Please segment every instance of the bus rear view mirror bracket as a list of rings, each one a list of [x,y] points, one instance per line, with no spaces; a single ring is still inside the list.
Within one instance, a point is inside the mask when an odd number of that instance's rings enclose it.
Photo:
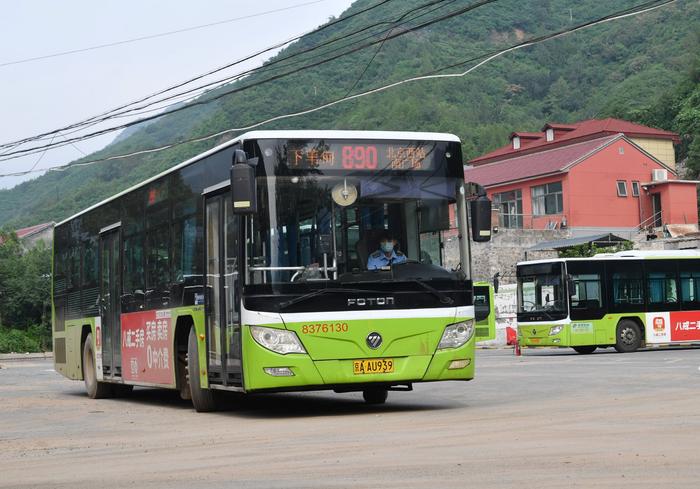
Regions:
[[[231,177],[231,188],[233,203],[233,213],[241,215],[250,215],[257,213],[257,189],[256,185],[255,174],[258,158],[248,158],[245,152],[240,149],[236,149],[232,158]]]

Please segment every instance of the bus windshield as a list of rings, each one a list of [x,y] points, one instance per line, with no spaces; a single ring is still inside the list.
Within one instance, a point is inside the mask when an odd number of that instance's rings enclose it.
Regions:
[[[518,294],[518,318],[522,320],[539,320],[540,317],[546,320],[564,319],[567,312],[565,290],[565,283],[562,262],[547,263],[519,266],[517,270]]]
[[[363,142],[344,145],[340,142],[258,140],[263,163],[258,166],[258,188],[259,212],[249,220],[249,239],[247,243],[247,284],[304,282],[327,283],[394,279],[400,264],[406,264],[412,279],[464,279],[459,271],[459,249],[455,242],[453,253],[445,250],[446,242],[458,239],[449,233],[451,227],[450,206],[455,203],[460,182],[461,164],[451,164],[450,143],[411,143]],[[459,166],[458,175],[450,169]],[[384,241],[385,251],[379,248]]]

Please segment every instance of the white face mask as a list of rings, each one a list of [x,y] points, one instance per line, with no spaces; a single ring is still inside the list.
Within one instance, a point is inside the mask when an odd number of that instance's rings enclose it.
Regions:
[[[387,253],[392,252],[394,248],[394,245],[392,241],[385,241],[381,242],[381,250]]]

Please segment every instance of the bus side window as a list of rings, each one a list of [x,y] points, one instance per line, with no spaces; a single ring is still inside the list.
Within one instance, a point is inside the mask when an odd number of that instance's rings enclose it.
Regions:
[[[571,298],[572,307],[576,308],[593,309],[602,307],[601,286],[600,274],[581,274],[572,276],[575,286],[574,293]]]
[[[681,310],[700,310],[700,260],[679,260],[680,289],[681,301]]]
[[[677,262],[674,260],[649,260],[644,263],[646,275],[646,290],[648,301],[648,311],[654,311],[679,310],[677,278]]]
[[[610,295],[612,299],[611,308],[611,312],[621,312],[638,311],[644,308],[644,288],[642,271],[639,262],[633,261],[616,261],[608,264],[608,275],[612,290]]]

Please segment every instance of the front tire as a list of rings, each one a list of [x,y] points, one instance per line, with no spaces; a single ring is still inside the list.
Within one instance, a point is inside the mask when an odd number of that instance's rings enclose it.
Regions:
[[[189,331],[187,364],[188,372],[188,380],[191,399],[194,407],[197,412],[209,412],[217,410],[217,393],[210,389],[204,389],[201,387],[200,376],[198,344],[194,326]]]
[[[88,333],[83,347],[82,364],[84,381],[88,397],[94,399],[108,398],[113,396],[113,392],[112,385],[97,380],[96,371],[95,353],[93,343],[93,338],[92,333]]]
[[[623,353],[634,352],[640,347],[642,342],[641,331],[639,325],[633,321],[629,320],[621,320],[616,329],[616,343],[614,347],[618,352]]]
[[[582,354],[590,354],[594,352],[597,348],[597,346],[593,345],[588,345],[584,346],[576,346],[572,347],[577,353]]]
[[[386,402],[388,395],[388,391],[386,388],[378,387],[374,387],[363,390],[363,397],[366,403],[372,405],[376,405],[383,404]]]

